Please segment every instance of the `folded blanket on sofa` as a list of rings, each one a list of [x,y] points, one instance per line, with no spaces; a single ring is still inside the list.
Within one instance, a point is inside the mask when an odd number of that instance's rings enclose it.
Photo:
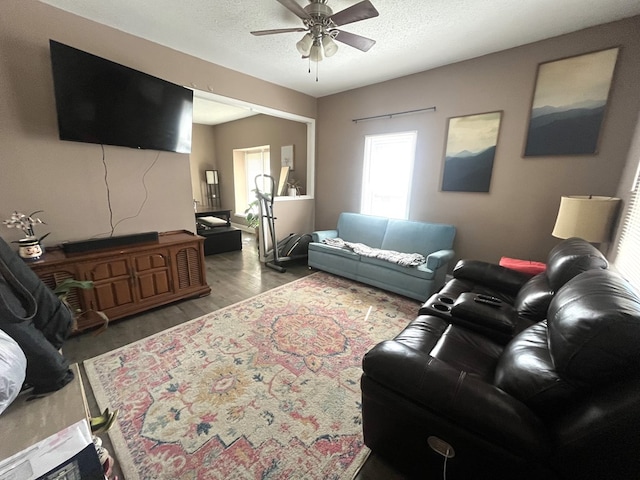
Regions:
[[[357,254],[368,257],[381,259],[396,264],[403,266],[417,266],[425,263],[426,259],[422,254],[414,253],[405,253],[389,250],[384,250],[371,247],[361,243],[347,242],[340,238],[326,238],[321,241],[330,246],[341,248],[348,248],[352,250]]]

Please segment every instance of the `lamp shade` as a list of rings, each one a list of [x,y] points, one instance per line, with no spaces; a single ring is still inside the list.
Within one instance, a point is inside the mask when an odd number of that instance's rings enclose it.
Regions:
[[[322,45],[319,41],[315,41],[313,45],[310,50],[309,56],[310,60],[314,62],[318,62],[322,61],[324,57],[324,53]]]
[[[206,170],[205,172],[206,182],[207,184],[212,185],[218,184],[218,171],[216,170]]]
[[[338,50],[338,46],[333,39],[329,35],[325,35],[322,40],[322,43],[325,57],[330,57],[335,54]]]
[[[308,33],[303,36],[301,40],[296,43],[297,50],[304,56],[309,56],[310,51],[313,44],[313,37]]]
[[[564,239],[572,237],[579,237],[591,243],[601,243],[609,240],[613,224],[620,202],[619,198],[599,196],[562,196],[560,206],[552,235],[555,237]]]

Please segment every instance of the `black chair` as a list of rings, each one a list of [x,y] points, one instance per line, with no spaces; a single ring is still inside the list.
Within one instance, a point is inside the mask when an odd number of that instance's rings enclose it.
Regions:
[[[364,444],[412,478],[441,478],[446,457],[446,479],[637,479],[640,471],[640,348],[640,299],[623,278],[608,270],[596,269],[577,275],[555,293],[547,312],[547,319],[530,326],[505,345],[476,331],[435,316],[420,315],[394,339],[380,343],[364,356],[362,383]]]
[[[546,271],[534,276],[529,275],[494,264],[475,260],[459,260],[453,271],[453,278],[440,291],[425,302],[418,313],[422,315],[436,315],[488,335],[493,334],[494,339],[506,343],[516,334],[535,323],[545,319],[548,307],[555,293],[566,283],[580,273],[593,269],[608,269],[608,263],[604,255],[588,242],[579,238],[571,238],[562,241],[551,250],[548,256]]]

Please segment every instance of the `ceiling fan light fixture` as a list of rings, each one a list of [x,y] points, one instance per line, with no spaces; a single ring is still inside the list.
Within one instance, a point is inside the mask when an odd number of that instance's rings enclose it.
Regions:
[[[310,33],[306,33],[301,40],[296,43],[296,47],[299,52],[304,56],[309,56],[313,43],[313,38]]]
[[[328,58],[334,55],[338,50],[338,46],[334,40],[329,35],[325,35],[322,40],[322,44],[324,51],[324,56]]]
[[[321,43],[319,42],[315,42],[313,46],[311,47],[309,55],[310,60],[314,62],[319,62],[323,60],[324,56],[323,48]]]

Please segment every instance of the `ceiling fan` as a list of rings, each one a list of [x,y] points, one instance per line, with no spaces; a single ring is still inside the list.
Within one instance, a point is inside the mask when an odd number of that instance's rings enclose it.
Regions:
[[[298,32],[307,32],[301,40],[297,42],[296,46],[302,57],[318,63],[325,57],[329,57],[337,53],[338,47],[334,40],[351,46],[364,52],[368,51],[375,43],[374,40],[338,29],[337,27],[378,16],[378,12],[369,0],[364,0],[334,14],[332,10],[327,4],[327,0],[309,0],[309,4],[303,8],[294,0],[276,0],[281,4],[303,20],[304,27],[252,31],[251,34],[258,36],[283,33]]]

